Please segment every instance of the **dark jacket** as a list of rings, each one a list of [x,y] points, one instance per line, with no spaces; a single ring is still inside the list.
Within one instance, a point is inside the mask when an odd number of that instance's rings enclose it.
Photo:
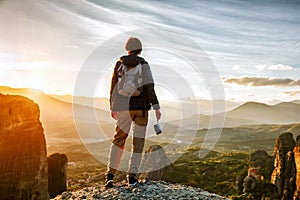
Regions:
[[[110,108],[112,111],[131,110],[142,110],[149,111],[152,105],[154,110],[160,109],[159,103],[154,89],[154,83],[150,67],[146,61],[142,58],[136,55],[133,54],[121,57],[119,61],[116,63],[113,74],[111,83],[110,94]],[[119,67],[122,63],[130,68],[136,67],[140,62],[142,65],[142,77],[143,81],[142,85],[139,89],[142,93],[138,96],[130,97],[126,97],[119,94],[117,90],[118,77],[118,73]]]

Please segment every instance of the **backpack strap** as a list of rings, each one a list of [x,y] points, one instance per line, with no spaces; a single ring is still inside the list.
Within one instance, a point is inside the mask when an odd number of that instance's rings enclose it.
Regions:
[[[140,62],[136,67],[137,72],[140,77],[142,74],[142,65]]]
[[[136,67],[136,71],[137,69],[136,74],[138,75],[137,82],[138,80],[138,84],[142,84],[143,80],[142,75],[142,65],[140,62]]]
[[[124,71],[126,66],[122,63],[121,63],[118,68],[117,72],[118,78],[121,78],[124,74],[125,72]]]

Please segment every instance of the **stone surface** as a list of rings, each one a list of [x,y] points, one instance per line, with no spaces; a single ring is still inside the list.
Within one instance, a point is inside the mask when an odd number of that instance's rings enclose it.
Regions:
[[[67,190],[67,168],[68,160],[66,155],[64,154],[60,154],[56,153],[51,155],[47,158],[48,163],[49,183],[48,181],[49,194],[51,198],[53,198],[59,194]]]
[[[161,200],[165,199],[174,200],[180,199],[203,200],[221,200],[228,199],[223,197],[201,190],[203,189],[177,184],[172,184],[162,181],[147,181],[149,182],[139,184],[136,188],[129,188],[125,186],[121,183],[117,184],[114,188],[109,189],[105,189],[103,185],[96,185],[93,187],[89,187],[79,190],[71,192],[65,192],[61,195],[54,198],[54,200],[78,199],[84,199],[97,200],[108,199],[113,200],[122,199],[131,200],[150,199]]]
[[[143,173],[139,176],[142,178],[148,178],[152,180],[162,180],[162,177],[167,173],[172,173],[173,171],[173,166],[171,162],[166,155],[166,154],[163,148],[159,145],[151,145],[145,153],[142,163],[141,169]]]
[[[9,95],[4,95],[0,94],[0,196],[2,200],[7,199],[21,200],[25,199],[30,200],[42,200],[49,199],[48,190],[48,173],[47,168],[46,145],[42,124],[39,120],[40,114],[38,105],[33,102],[33,101],[21,96]]]

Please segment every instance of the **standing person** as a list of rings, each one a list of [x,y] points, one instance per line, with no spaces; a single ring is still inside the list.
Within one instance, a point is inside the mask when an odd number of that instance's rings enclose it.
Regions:
[[[130,37],[126,43],[125,48],[128,53],[126,56],[122,56],[115,66],[111,82],[110,97],[110,106],[112,118],[116,120],[116,124],[115,133],[110,150],[109,158],[107,166],[106,179],[105,187],[109,188],[113,187],[113,179],[119,165],[124,148],[125,142],[132,124],[133,126],[133,136],[131,154],[127,175],[127,179],[129,186],[135,186],[138,182],[137,175],[141,160],[145,140],[146,128],[148,121],[148,112],[152,106],[155,111],[157,122],[161,116],[160,108],[154,88],[154,83],[149,64],[141,57],[139,56],[142,51],[142,43],[138,38]],[[120,85],[122,82],[121,78],[123,77],[125,73],[129,73],[131,71],[132,76],[138,77],[138,85],[135,91],[128,95],[124,94]]]

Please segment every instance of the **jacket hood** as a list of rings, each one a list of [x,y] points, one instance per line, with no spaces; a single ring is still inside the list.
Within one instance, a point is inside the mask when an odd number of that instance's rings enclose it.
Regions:
[[[130,55],[124,56],[120,58],[121,62],[125,65],[129,67],[134,67],[138,64],[145,61],[144,60],[144,59],[136,55],[132,54]]]

